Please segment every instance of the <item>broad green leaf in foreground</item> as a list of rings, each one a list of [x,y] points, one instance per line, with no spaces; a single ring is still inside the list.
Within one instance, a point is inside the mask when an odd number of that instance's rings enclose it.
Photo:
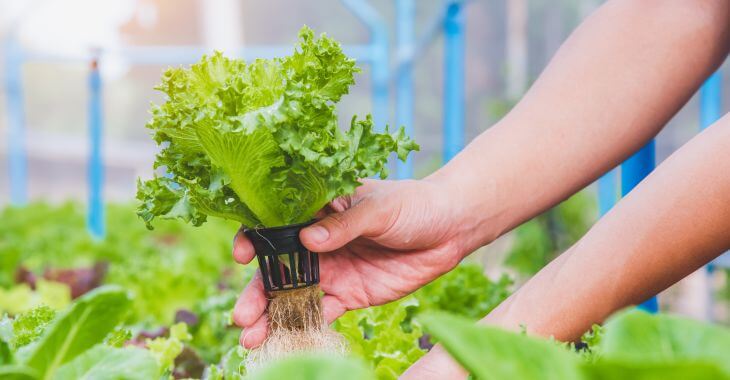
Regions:
[[[106,286],[97,289],[81,297],[66,311],[59,316],[48,326],[43,334],[33,345],[30,351],[24,357],[23,364],[37,371],[41,378],[50,379],[61,365],[71,360],[93,346],[103,341],[107,334],[113,330],[122,320],[131,302],[125,290],[115,286]]]
[[[317,355],[308,355],[306,356],[297,356],[275,362],[268,366],[247,376],[246,379],[255,380],[325,380],[337,379],[358,380],[370,380],[376,378],[366,367],[363,363],[356,359]]]
[[[489,379],[556,380],[582,379],[578,365],[579,361],[578,357],[566,351],[550,341],[503,330],[495,327],[478,325],[467,319],[442,313],[429,313],[418,318],[427,332],[436,337],[457,362],[479,379],[485,380]]]
[[[36,372],[32,369],[24,366],[16,365],[5,365],[0,367],[0,379],[7,380],[35,380],[38,378]]]
[[[676,361],[665,363],[648,363],[642,362],[640,358],[624,360],[608,360],[604,359],[594,363],[587,364],[583,366],[585,377],[592,380],[621,380],[625,379],[638,380],[727,380],[730,378],[716,365],[710,362],[686,361]]]
[[[142,349],[130,347],[126,348],[116,348],[103,345],[97,345],[65,364],[58,370],[52,379],[56,380],[142,380],[153,379],[159,376],[160,370],[156,359],[150,352]]]
[[[617,360],[628,359],[638,362],[660,364],[664,363],[685,362],[714,363],[725,372],[726,376],[730,376],[730,329],[675,316],[661,314],[653,315],[638,310],[631,310],[617,314],[606,323],[605,333],[599,346],[599,351],[604,358]]]

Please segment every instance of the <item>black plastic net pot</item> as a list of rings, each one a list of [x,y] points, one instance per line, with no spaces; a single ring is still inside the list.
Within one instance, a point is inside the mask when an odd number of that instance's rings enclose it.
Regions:
[[[254,247],[262,276],[264,287],[268,292],[300,288],[314,285],[319,283],[319,264],[317,254],[311,252],[303,246],[299,238],[300,231],[305,227],[316,222],[314,220],[298,224],[268,228],[245,229],[244,232],[251,241]]]

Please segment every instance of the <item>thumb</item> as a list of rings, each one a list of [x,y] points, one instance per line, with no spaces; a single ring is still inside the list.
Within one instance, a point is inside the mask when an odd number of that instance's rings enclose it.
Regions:
[[[330,214],[320,221],[302,230],[300,234],[300,238],[303,244],[309,249],[315,252],[329,252],[340,248],[356,238],[364,234],[373,233],[379,228],[379,221],[375,214],[373,207],[368,207],[367,200],[363,200],[352,207],[341,212]]]

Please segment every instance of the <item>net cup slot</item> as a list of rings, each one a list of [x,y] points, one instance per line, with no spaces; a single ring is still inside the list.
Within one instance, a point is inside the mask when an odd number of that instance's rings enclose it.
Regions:
[[[311,252],[304,247],[299,239],[299,233],[301,229],[313,223],[314,220],[306,223],[270,228],[244,229],[244,233],[251,241],[254,247],[261,272],[264,288],[268,291],[286,290],[314,285],[319,283],[319,268],[317,254]]]

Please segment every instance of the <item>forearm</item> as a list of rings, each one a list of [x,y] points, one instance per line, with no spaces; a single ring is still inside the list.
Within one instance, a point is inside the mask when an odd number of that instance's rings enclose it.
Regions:
[[[730,46],[727,21],[730,17],[730,4],[726,1],[643,1],[619,0],[609,2],[584,22],[565,43],[523,99],[504,119],[477,138],[432,178],[447,181],[452,185],[462,208],[460,223],[471,231],[484,231],[485,235],[464,243],[466,252],[488,242],[574,193],[623,160],[654,136],[696,90],[702,81],[724,58]]]
[[[549,336],[562,340],[575,340],[594,323],[601,322],[611,313],[623,307],[644,301],[708,262],[730,247],[730,136],[730,113],[720,121],[674,154],[602,219],[573,247],[548,265],[485,318],[481,322],[515,330],[525,325],[530,334]],[[408,371],[408,378],[417,378],[437,373],[440,378],[464,378],[466,374],[438,345]]]
[[[730,114],[674,154],[602,219],[572,248],[550,264],[486,318],[485,322],[511,328],[524,324],[530,333],[555,337],[561,340],[575,340],[594,323],[599,322],[617,309],[644,301],[708,262],[730,247],[730,139]]]

